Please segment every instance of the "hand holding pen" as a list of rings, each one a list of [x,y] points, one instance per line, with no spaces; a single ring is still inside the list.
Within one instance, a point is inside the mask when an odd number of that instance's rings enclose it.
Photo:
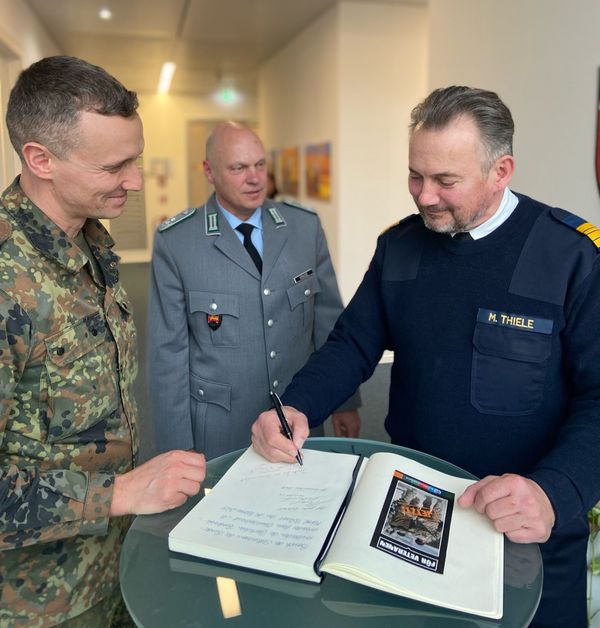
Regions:
[[[271,391],[270,395],[274,405],[274,408],[277,414],[281,427],[283,433],[289,440],[293,440],[293,435],[290,428],[284,413],[283,408],[281,401],[279,397],[275,392]],[[299,450],[296,455],[296,459],[298,463],[302,466],[303,464],[303,460]]]

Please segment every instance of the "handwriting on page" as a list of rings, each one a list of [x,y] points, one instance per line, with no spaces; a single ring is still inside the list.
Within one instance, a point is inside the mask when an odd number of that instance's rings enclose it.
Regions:
[[[238,479],[239,483],[244,484],[250,482],[254,482],[262,478],[278,478],[284,476],[292,478],[302,477],[303,468],[299,465],[275,464],[264,462],[266,463],[256,464],[246,470],[246,475]]]
[[[207,540],[208,545],[212,544],[231,551],[237,548],[242,552],[253,547],[261,547],[261,554],[277,558],[284,549],[287,555],[316,554],[320,548],[347,490],[349,478],[355,463],[355,458],[339,458],[335,473],[331,473],[331,460],[312,450],[305,451],[305,466],[269,463],[249,449],[244,455],[247,461],[235,476],[226,476],[217,499],[213,498],[214,492],[205,499],[211,500],[210,514],[198,519],[195,532]]]
[[[307,516],[299,516],[297,511],[306,509],[301,505],[293,508],[296,512],[292,515],[285,513],[285,507],[279,508],[277,513],[266,513],[229,506],[223,506],[215,518],[206,520],[203,533],[216,537],[232,540],[236,539],[264,546],[271,546],[275,548],[297,549],[302,550],[307,548],[322,524],[318,519],[314,519]],[[303,504],[313,504],[312,500],[308,499]]]

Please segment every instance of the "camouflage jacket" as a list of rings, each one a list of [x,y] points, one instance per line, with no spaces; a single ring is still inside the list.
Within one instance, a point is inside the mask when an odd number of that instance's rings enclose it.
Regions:
[[[131,470],[137,449],[136,416],[132,387],[137,371],[134,324],[130,306],[119,280],[116,257],[111,250],[113,240],[98,221],[88,220],[82,228],[105,280],[94,281],[88,259],[66,234],[26,197],[16,180],[0,198],[0,625],[49,626],[84,611],[108,594],[117,584],[119,550],[127,525],[126,518],[108,519],[115,474]]]

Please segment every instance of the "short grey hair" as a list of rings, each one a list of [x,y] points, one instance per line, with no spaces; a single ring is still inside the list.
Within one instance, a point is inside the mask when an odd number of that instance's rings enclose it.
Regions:
[[[514,124],[511,112],[495,92],[463,86],[451,86],[449,87],[436,89],[412,110],[409,128],[411,133],[419,128],[430,129],[442,129],[459,116],[468,116],[474,121],[480,131],[485,157],[482,166],[484,173],[488,172],[499,157],[513,154],[513,144]]]
[[[136,114],[138,102],[135,92],[129,91],[116,79],[101,68],[78,58],[66,56],[55,56],[45,58],[33,64],[22,72],[11,92],[7,108],[6,121],[11,143],[22,160],[22,148],[27,142],[34,141],[43,145],[60,158],[64,158],[77,144],[77,129],[80,113],[84,111],[107,115],[130,117]]]

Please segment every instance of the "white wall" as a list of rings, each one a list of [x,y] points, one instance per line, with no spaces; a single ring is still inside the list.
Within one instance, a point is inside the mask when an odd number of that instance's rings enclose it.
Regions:
[[[324,226],[336,268],[343,298],[347,303],[362,278],[373,252],[377,235],[391,223],[413,211],[413,204],[406,190],[407,156],[407,128],[410,109],[425,93],[427,9],[421,6],[395,6],[390,4],[341,2],[321,16],[261,68],[259,87],[259,121],[267,148],[275,148],[296,145],[302,148],[309,143],[332,141],[332,198],[330,202],[318,202],[303,197],[304,183],[302,179],[300,199],[318,211]]]
[[[303,157],[301,153],[300,191],[299,199],[317,210],[323,223],[334,262],[338,261],[338,241],[339,233],[338,216],[340,180],[339,175],[338,129],[339,121],[338,92],[338,9],[335,7],[325,13],[262,66],[259,73],[259,100],[258,109],[262,138],[267,150],[296,146],[301,149],[308,143],[332,142],[332,159],[331,202],[319,202],[312,199],[306,201],[303,192],[304,169]]]
[[[547,203],[564,207],[596,223],[600,223],[600,203],[594,166],[598,83],[600,60],[600,2],[596,0],[506,0],[500,3],[483,0],[430,0],[429,85],[430,89],[450,84],[465,84],[496,90],[511,109],[516,124],[515,153],[517,168],[512,187]]]
[[[378,235],[388,226],[415,211],[414,203],[407,190],[408,156],[408,125],[411,109],[426,95],[427,9],[421,6],[394,6],[385,4],[344,2],[339,7],[340,31],[339,73],[338,77],[340,129],[339,151],[340,155],[339,230],[338,239],[342,256],[338,274],[342,293],[346,301],[352,296],[365,271],[372,256]]]
[[[159,188],[156,179],[151,176],[145,176],[145,194],[149,242],[149,250],[142,253],[125,252],[122,259],[127,262],[149,261],[153,236],[159,214],[174,215],[188,207],[187,124],[194,120],[232,120],[254,121],[257,115],[255,99],[247,99],[234,106],[227,108],[218,105],[209,98],[199,98],[169,95],[139,93],[138,97],[140,105],[138,109],[144,125],[145,146],[144,155],[144,169],[147,175],[152,159],[165,159],[170,162],[171,174],[163,188]],[[167,208],[158,201],[163,194],[168,197]],[[197,146],[198,154],[203,155],[205,146]]]
[[[20,170],[20,163],[16,154],[10,144],[4,120],[7,101],[11,89],[20,71],[34,62],[46,56],[60,54],[59,49],[39,21],[26,2],[19,0],[0,0],[0,163],[0,191],[6,187]]]
[[[21,0],[0,0],[0,41],[17,54],[24,69],[32,63],[46,56],[61,54],[61,51],[25,1]]]

